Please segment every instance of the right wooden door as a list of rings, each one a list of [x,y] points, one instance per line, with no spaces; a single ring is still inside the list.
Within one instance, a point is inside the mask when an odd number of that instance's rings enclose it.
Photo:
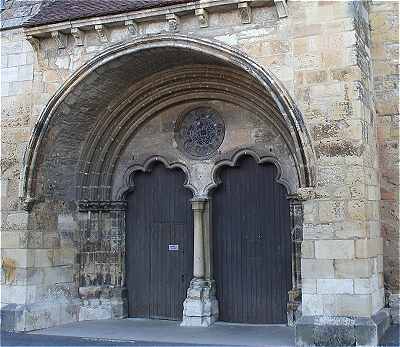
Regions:
[[[213,262],[219,306],[219,320],[233,322],[267,324],[286,323],[287,319],[286,309],[288,298],[288,292],[291,288],[291,244],[289,210],[286,187],[276,182],[277,167],[273,164],[257,164],[252,157],[243,157],[235,167],[223,167],[220,173],[221,183],[214,191],[212,202],[213,237]]]

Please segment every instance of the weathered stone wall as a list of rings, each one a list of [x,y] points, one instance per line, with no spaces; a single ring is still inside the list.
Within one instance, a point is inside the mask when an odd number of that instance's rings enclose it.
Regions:
[[[382,236],[384,240],[383,253],[384,253],[383,262],[385,278],[385,286],[390,296],[390,302],[393,307],[393,319],[399,321],[400,273],[400,255],[399,244],[400,240],[399,227],[399,92],[399,73],[398,69],[399,41],[399,2],[391,2],[373,1],[371,5],[370,14],[371,35],[372,45],[371,54],[373,62],[374,89],[380,174],[380,187],[381,201],[380,206],[382,226]]]
[[[41,97],[42,90],[37,83],[38,66],[32,47],[23,37],[20,28],[2,32],[1,83],[2,107],[1,111],[2,151],[1,165],[2,175],[2,202],[1,206],[2,228],[1,234],[2,248],[2,308],[11,313],[3,323],[3,327],[11,326],[17,329],[31,329],[58,324],[76,319],[77,309],[73,304],[75,263],[74,238],[76,223],[68,216],[64,214],[65,206],[53,206],[57,213],[50,209],[48,204],[44,203],[35,206],[36,213],[30,215],[22,209],[19,199],[20,176],[25,148],[30,138],[32,129],[43,105],[48,100]],[[61,317],[60,310],[66,313]]]
[[[368,6],[361,2],[288,2],[289,17],[280,19],[274,6],[253,8],[251,24],[243,24],[237,10],[209,13],[209,26],[201,29],[195,16],[182,16],[178,29],[179,33],[219,41],[245,52],[255,61],[270,70],[283,84],[301,111],[315,150],[317,167],[316,190],[304,190],[304,239],[302,247],[303,315],[352,316],[370,316],[383,307],[383,271],[380,211],[384,217],[385,239],[395,241],[386,243],[386,278],[392,288],[395,283],[395,275],[389,275],[395,265],[396,222],[396,216],[391,212],[399,201],[389,193],[395,191],[388,184],[397,172],[388,163],[394,163],[395,127],[397,109],[388,107],[386,87],[392,91],[394,103],[393,71],[395,65],[386,65],[387,61],[394,62],[393,46],[397,42],[391,30],[379,24],[388,18],[394,9],[385,3],[373,5],[368,16]],[[86,31],[81,44],[69,34],[61,38],[63,45],[52,38],[41,38],[37,54],[23,37],[21,28],[2,31],[2,258],[2,304],[36,305],[24,319],[16,319],[20,325],[16,328],[26,330],[78,319],[77,303],[79,280],[79,263],[74,255],[80,251],[78,226],[79,222],[76,201],[50,199],[37,203],[29,215],[22,210],[18,195],[24,150],[36,121],[53,94],[72,73],[111,44],[133,38],[125,26],[108,27],[104,38],[93,30]],[[166,20],[139,23],[139,35],[160,33],[167,29]],[[105,108],[113,102],[100,92],[101,87],[94,85],[83,91]],[[53,168],[63,161],[51,146],[43,151],[51,154]],[[376,126],[379,126],[380,153],[382,159],[379,168],[376,150]],[[369,22],[374,29],[374,19],[383,35],[369,37]],[[57,187],[58,182],[53,182],[43,166],[46,187]],[[48,144],[57,143],[56,133],[49,133]],[[44,302],[58,307],[50,313],[47,307],[39,305]],[[372,98],[372,76],[375,84],[376,106]],[[129,67],[119,73],[129,79]],[[379,186],[379,169],[385,173]],[[121,67],[117,63],[114,68],[116,75]],[[154,67],[143,65],[147,73]],[[19,287],[21,291],[17,299],[14,295]],[[120,91],[110,90],[110,94],[116,95]],[[243,141],[235,139],[239,146]],[[380,202],[380,190],[384,200]]]

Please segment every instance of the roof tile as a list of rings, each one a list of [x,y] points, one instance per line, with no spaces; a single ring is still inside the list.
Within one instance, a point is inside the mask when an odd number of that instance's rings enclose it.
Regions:
[[[53,1],[50,1],[42,6],[39,12],[24,23],[23,27],[31,27],[62,22],[70,20],[84,19],[87,18],[121,13],[140,10],[179,4],[190,2],[194,0],[57,0]]]

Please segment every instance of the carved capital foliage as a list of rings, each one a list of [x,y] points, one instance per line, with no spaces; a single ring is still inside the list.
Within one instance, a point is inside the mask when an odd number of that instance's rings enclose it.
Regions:
[[[204,9],[196,9],[195,11],[195,15],[197,16],[199,24],[200,27],[203,28],[208,27],[209,23],[208,18],[208,12]]]
[[[166,14],[167,24],[167,30],[170,32],[178,32],[179,30],[179,28],[180,20],[178,16],[174,14],[168,14],[167,16]]]
[[[66,35],[65,35],[59,31],[53,31],[52,33],[51,31],[51,36],[55,41],[59,50],[60,49],[66,48],[67,44],[67,39]]]
[[[71,31],[72,36],[74,37],[76,47],[77,46],[83,46],[84,44],[84,32],[78,28],[72,28]]]
[[[248,3],[249,2],[242,2],[238,4],[238,6],[239,12],[242,24],[250,24],[252,20],[252,15],[251,8]]]
[[[79,211],[81,212],[94,211],[125,211],[127,206],[127,202],[125,201],[91,201],[85,200],[79,202]]]
[[[296,195],[297,195],[297,199],[301,201],[311,200],[315,198],[316,196],[316,192],[314,187],[306,187],[304,188],[299,188]]]

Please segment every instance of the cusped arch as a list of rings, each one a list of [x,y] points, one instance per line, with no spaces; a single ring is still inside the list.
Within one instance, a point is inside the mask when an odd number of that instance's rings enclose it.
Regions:
[[[262,155],[258,154],[255,150],[251,149],[241,149],[233,154],[230,159],[224,159],[217,162],[213,168],[212,173],[212,182],[206,188],[207,194],[210,195],[210,192],[217,187],[221,183],[220,174],[221,170],[225,167],[236,167],[241,159],[246,156],[252,157],[258,165],[259,164],[270,163],[275,165],[277,172],[275,179],[276,182],[284,186],[288,194],[292,194],[296,193],[297,186],[290,183],[290,182],[287,178],[288,173],[283,169],[279,159],[274,156],[270,155]]]
[[[122,186],[118,190],[116,197],[116,200],[121,201],[126,200],[126,195],[133,191],[135,186],[134,179],[135,174],[139,172],[151,172],[153,166],[159,163],[163,164],[165,168],[170,169],[178,169],[182,171],[185,177],[185,182],[184,180],[183,186],[188,189],[194,194],[196,194],[196,190],[194,186],[190,183],[190,172],[185,164],[180,162],[174,161],[170,161],[166,158],[162,156],[158,155],[154,155],[145,160],[142,164],[134,164],[129,166],[126,170],[123,175],[123,179]]]
[[[73,103],[83,103],[87,100],[80,96],[79,89],[87,80],[101,77],[101,72],[113,64],[113,68],[118,69],[118,58],[132,56],[140,56],[142,60],[146,62],[146,55],[157,50],[174,50],[183,52],[187,55],[199,55],[198,61],[203,61],[205,57],[218,64],[232,66],[246,73],[257,81],[273,100],[281,115],[295,144],[295,149],[299,158],[301,158],[299,173],[300,171],[299,183],[301,187],[314,186],[315,160],[310,137],[305,126],[302,115],[287,91],[271,72],[257,63],[241,51],[224,44],[201,38],[176,34],[157,34],[115,44],[107,48],[87,62],[73,73],[69,79],[60,87],[47,104],[36,124],[24,157],[24,167],[22,175],[21,196],[26,200],[32,200],[35,196],[35,175],[38,168],[41,149],[46,145],[46,136],[49,132],[50,126],[60,115],[62,106],[67,109]],[[99,89],[108,87],[99,85]],[[73,112],[69,117],[74,117]]]

